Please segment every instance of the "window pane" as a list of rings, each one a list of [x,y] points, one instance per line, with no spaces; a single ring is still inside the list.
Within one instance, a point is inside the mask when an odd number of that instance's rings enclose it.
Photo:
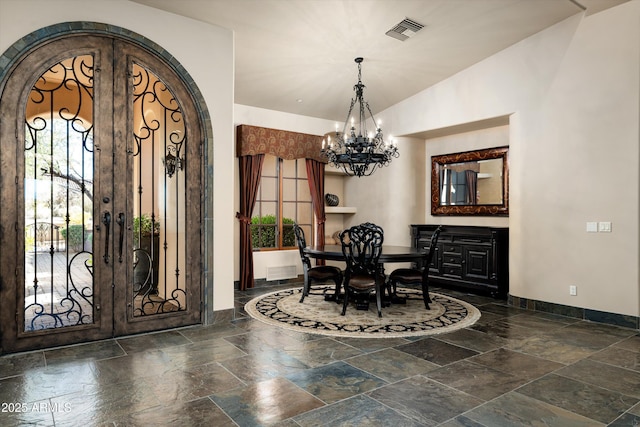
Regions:
[[[296,241],[295,234],[293,228],[293,224],[291,223],[287,223],[283,224],[283,231],[282,246],[285,247],[291,247],[296,246]]]
[[[251,225],[252,240],[252,244],[253,248],[271,248],[276,247],[276,242],[275,235],[276,225]]]
[[[311,224],[313,218],[312,203],[297,203],[297,219],[300,223],[304,223]]]
[[[270,155],[265,155],[264,157],[262,171],[262,176],[268,176],[275,177],[277,174],[277,169],[276,169],[278,158],[274,156]]]
[[[277,213],[277,203],[275,202],[262,202],[261,205],[261,210],[258,212],[254,212],[258,215],[267,216],[271,216],[275,217]],[[264,223],[264,221],[261,222]]]
[[[296,199],[296,186],[297,180],[291,179],[283,179],[283,198],[282,196],[283,201],[295,201]]]
[[[252,237],[254,241],[254,248],[277,248],[279,243],[275,236],[280,235],[283,248],[295,247],[295,240],[292,225],[295,221],[303,226],[307,235],[307,244],[313,244],[313,217],[311,197],[306,176],[306,164],[304,159],[292,160],[279,159],[274,156],[265,156],[258,198],[252,217],[253,222],[252,231]],[[282,223],[282,230],[278,233],[277,228]]]
[[[296,208],[296,203],[288,202],[284,202],[283,205],[283,218],[289,219],[293,221],[297,221]],[[285,222],[284,219],[283,222]]]
[[[277,200],[278,185],[277,184],[277,178],[273,178],[263,177],[261,181],[258,198],[258,200],[267,201],[265,200],[272,201]]]
[[[305,202],[311,202],[311,196],[309,188],[309,185],[307,180],[297,180],[298,193],[298,201]]]
[[[296,160],[283,160],[282,167],[282,176],[286,178],[291,178],[296,176]]]
[[[307,179],[306,160],[304,159],[298,159],[297,165],[297,169],[298,173],[297,176],[298,178]]]

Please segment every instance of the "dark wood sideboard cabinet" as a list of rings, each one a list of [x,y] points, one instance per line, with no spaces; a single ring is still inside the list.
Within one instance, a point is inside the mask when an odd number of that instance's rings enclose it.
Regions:
[[[506,299],[509,289],[508,252],[509,236],[509,228],[443,225],[442,229],[430,269],[430,282],[434,285],[449,288],[457,288],[484,294],[489,294],[497,298]],[[428,248],[431,236],[438,225],[411,225],[412,246],[416,248]]]

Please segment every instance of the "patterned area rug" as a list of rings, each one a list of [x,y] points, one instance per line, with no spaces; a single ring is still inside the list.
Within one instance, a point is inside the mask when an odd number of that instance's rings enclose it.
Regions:
[[[266,323],[297,331],[331,336],[373,338],[388,338],[431,335],[449,332],[473,325],[480,317],[479,310],[466,302],[444,295],[431,292],[432,303],[429,310],[425,309],[420,290],[398,288],[398,294],[418,299],[408,299],[405,304],[393,304],[388,307],[383,307],[382,318],[378,318],[375,302],[369,303],[369,311],[357,310],[353,304],[349,305],[345,316],[341,316],[342,304],[325,300],[322,294],[330,294],[334,288],[329,286],[325,288],[316,286],[312,290],[312,294],[305,298],[303,303],[299,303],[301,288],[287,289],[266,294],[251,300],[245,306],[245,310],[253,318]]]

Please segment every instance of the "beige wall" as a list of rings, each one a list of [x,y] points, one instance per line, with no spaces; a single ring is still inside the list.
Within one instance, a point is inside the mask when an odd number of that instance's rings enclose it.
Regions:
[[[410,245],[410,224],[424,223],[424,209],[431,196],[425,193],[428,166],[425,162],[425,142],[414,138],[396,137],[400,158],[393,159],[390,165],[377,171],[369,177],[358,178],[350,176],[345,183],[345,196],[353,205],[358,207],[358,213],[351,218],[351,225],[369,221],[381,225],[385,231],[385,243],[392,245]],[[387,123],[383,115],[375,116]],[[389,134],[398,135],[395,131]]]
[[[468,218],[430,217],[428,204],[423,205],[423,221],[458,224],[503,223],[510,227],[510,293],[516,296],[609,312],[638,316],[640,312],[638,251],[640,72],[640,1],[635,1],[586,17],[580,14],[523,41],[378,115],[393,126],[393,135],[412,134],[500,116],[509,116],[508,141],[510,148],[510,218],[502,220]],[[448,146],[441,141],[429,140],[426,144],[425,162],[434,154],[459,151],[460,145]],[[612,221],[612,233],[585,233],[587,221]],[[389,176],[373,176],[368,185],[386,187]],[[360,209],[380,209],[362,198]],[[407,171],[392,166],[394,177],[407,175]],[[578,286],[578,296],[569,296],[569,285]],[[352,191],[357,192],[362,188],[353,186]],[[417,191],[429,192],[428,186]],[[388,211],[398,209],[390,204]]]
[[[425,185],[423,189],[426,199],[423,212],[422,222],[438,224],[486,226],[509,227],[509,217],[475,216],[471,217],[441,216],[431,216],[430,196],[431,192],[431,156],[497,147],[509,146],[509,125],[505,125],[463,132],[450,131],[448,135],[431,138],[426,141],[426,154],[423,158],[427,167],[425,174]]]

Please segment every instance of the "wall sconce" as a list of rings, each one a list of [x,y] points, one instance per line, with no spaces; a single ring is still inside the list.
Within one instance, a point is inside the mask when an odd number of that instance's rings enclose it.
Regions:
[[[170,152],[163,158],[163,164],[165,165],[166,173],[170,179],[173,176],[177,169],[179,170],[183,170],[185,165],[185,160],[179,157],[177,157]]]

